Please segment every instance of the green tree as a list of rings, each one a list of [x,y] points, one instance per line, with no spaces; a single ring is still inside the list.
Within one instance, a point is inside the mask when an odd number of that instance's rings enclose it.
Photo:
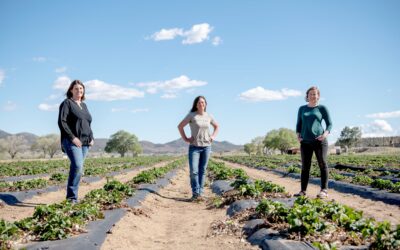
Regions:
[[[251,140],[251,142],[244,145],[244,151],[249,154],[249,157],[251,154],[262,155],[264,154],[264,142],[263,144],[264,137],[260,136],[255,138]]]
[[[254,154],[255,149],[254,151],[254,145],[251,143],[246,143],[248,144],[244,144],[244,150],[248,155],[249,153],[249,157],[253,152]]]
[[[340,136],[336,144],[337,144],[342,147],[346,147],[346,146],[350,148],[355,146],[361,139],[362,134],[361,129],[360,127],[350,127],[346,126],[341,132]]]
[[[36,151],[39,150],[43,152],[45,158],[47,153],[52,159],[56,153],[60,150],[60,136],[56,134],[50,134],[48,135],[37,138],[36,143],[32,144],[31,149]]]
[[[276,149],[280,150],[282,154],[288,151],[290,148],[298,146],[297,136],[295,132],[293,130],[285,128],[281,128],[277,130],[273,130],[267,133],[264,140],[264,145],[269,149]]]
[[[128,132],[121,130],[110,136],[112,137],[110,139],[106,144],[105,151],[109,153],[113,152],[117,152],[118,153],[123,157],[124,157],[126,153],[130,151],[135,156],[136,156],[142,152],[142,149],[137,137],[133,134],[131,134]]]
[[[254,146],[254,150],[256,155],[263,155],[264,153],[264,147],[265,147],[263,142],[264,138],[263,136],[261,136],[254,138],[251,142]]]

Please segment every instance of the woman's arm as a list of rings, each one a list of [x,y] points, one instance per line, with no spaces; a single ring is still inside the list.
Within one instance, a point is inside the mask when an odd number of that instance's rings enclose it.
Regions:
[[[316,139],[320,141],[322,141],[329,135],[332,128],[332,122],[328,111],[326,107],[324,106],[323,105],[322,111],[322,115],[326,125],[326,129],[323,134],[317,137]]]
[[[62,131],[67,134],[67,135],[72,142],[72,143],[78,147],[81,147],[82,145],[81,141],[73,134],[68,124],[68,117],[70,110],[69,105],[66,104],[68,103],[64,101],[60,106],[59,111],[58,125],[61,131]]]
[[[302,140],[301,134],[302,126],[302,118],[301,120],[302,113],[301,106],[298,111],[296,127],[296,132],[298,141],[301,142]]]
[[[213,125],[214,130],[211,136],[212,141],[214,141],[219,131],[219,126],[217,122],[213,120],[211,123],[212,127]]]
[[[178,126],[178,129],[180,133],[181,137],[185,142],[190,143],[194,139],[192,138],[188,138],[185,133],[184,128],[189,122],[189,120],[185,119],[181,121]]]

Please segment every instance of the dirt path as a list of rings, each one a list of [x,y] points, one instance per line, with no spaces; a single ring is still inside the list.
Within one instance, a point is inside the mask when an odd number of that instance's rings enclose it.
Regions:
[[[22,204],[14,205],[10,205],[4,204],[4,206],[0,208],[0,219],[4,219],[8,221],[16,221],[33,215],[34,207],[41,204],[51,204],[60,202],[65,199],[66,192],[65,187],[57,191],[53,192],[48,192],[41,194],[35,196],[29,199],[25,200]],[[89,183],[85,183],[81,182],[79,189],[79,198],[83,198],[86,194],[92,190],[97,189],[103,187],[106,182],[106,178],[102,178],[101,180],[95,182]],[[122,182],[126,182],[130,180],[140,172],[146,169],[149,169],[155,167],[160,167],[164,166],[170,162],[163,162],[144,168],[139,169],[135,169],[129,172],[114,176],[114,178]]]
[[[188,201],[191,196],[188,168],[179,171],[177,175],[168,186],[163,189],[157,194],[152,194],[147,197],[140,208],[145,214],[137,215],[133,213],[127,213],[115,226],[112,230],[112,234],[108,235],[101,249],[172,249],[176,250],[199,249],[258,249],[260,248],[252,246],[244,240],[228,235],[220,235],[216,237],[206,237],[210,231],[210,225],[215,221],[220,220],[224,221],[226,217],[226,209],[211,210],[207,210],[205,202],[196,203]],[[211,197],[212,195],[208,187],[205,191],[207,197]]]
[[[362,210],[365,216],[374,218],[379,221],[387,220],[388,221],[395,225],[400,224],[400,207],[395,205],[391,205],[378,201],[363,198],[358,195],[343,193],[330,189],[329,192],[329,200],[334,200],[340,203],[351,207],[358,210]],[[295,179],[288,177],[283,177],[273,173],[251,168],[238,164],[227,162],[224,163],[227,165],[236,168],[243,168],[251,178],[266,180],[284,186],[287,191],[292,194],[296,193],[300,191],[300,180]],[[307,191],[307,195],[310,197],[316,197],[316,196],[320,190],[320,186],[309,183]]]

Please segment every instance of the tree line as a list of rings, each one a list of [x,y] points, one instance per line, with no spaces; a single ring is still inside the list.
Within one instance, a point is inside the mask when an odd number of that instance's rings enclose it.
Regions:
[[[27,151],[36,152],[42,152],[45,159],[48,155],[52,159],[57,153],[61,152],[61,148],[60,135],[56,134],[48,134],[50,135],[41,136],[36,139],[34,143],[30,147],[27,140],[21,135],[11,135],[4,138],[0,139],[0,152],[6,153],[10,155],[11,159],[15,159],[17,155]],[[105,148],[105,152],[110,153],[114,152],[120,154],[121,157],[124,157],[129,151],[134,157],[142,153],[142,148],[140,144],[137,136],[124,130],[120,130],[111,136],[107,143]]]
[[[296,132],[293,130],[285,128],[280,128],[278,129],[272,130],[267,133],[265,137],[261,136],[254,138],[251,142],[244,145],[244,150],[247,154],[252,155],[260,155],[269,154],[278,149],[282,154],[290,152],[289,150],[294,149],[299,147],[299,141],[298,143]],[[354,147],[361,139],[362,133],[360,127],[350,127],[346,126],[341,132],[340,136],[336,142],[335,145],[346,149]]]

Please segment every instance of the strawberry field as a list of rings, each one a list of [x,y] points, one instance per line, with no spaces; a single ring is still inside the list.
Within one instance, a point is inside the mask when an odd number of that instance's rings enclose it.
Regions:
[[[293,194],[299,187],[298,176],[301,170],[299,155],[270,157],[238,156],[215,157],[210,161],[207,173],[206,200],[195,202],[190,201],[189,176],[186,158],[177,159],[172,157],[153,157],[89,159],[85,165],[85,173],[80,189],[80,200],[76,205],[65,201],[65,189],[69,160],[27,161],[0,163],[0,249],[100,249],[118,248],[123,249],[175,248],[182,249],[208,246],[210,249],[400,249],[400,227],[399,188],[400,156],[370,156],[366,157],[348,156],[333,156],[329,157],[330,175],[330,198],[321,200],[312,195],[294,199]],[[310,190],[318,190],[319,168],[313,163],[314,184],[310,184]],[[180,235],[191,230],[196,231],[200,226],[200,236],[189,235],[186,242]],[[158,240],[153,237],[159,231]]]

